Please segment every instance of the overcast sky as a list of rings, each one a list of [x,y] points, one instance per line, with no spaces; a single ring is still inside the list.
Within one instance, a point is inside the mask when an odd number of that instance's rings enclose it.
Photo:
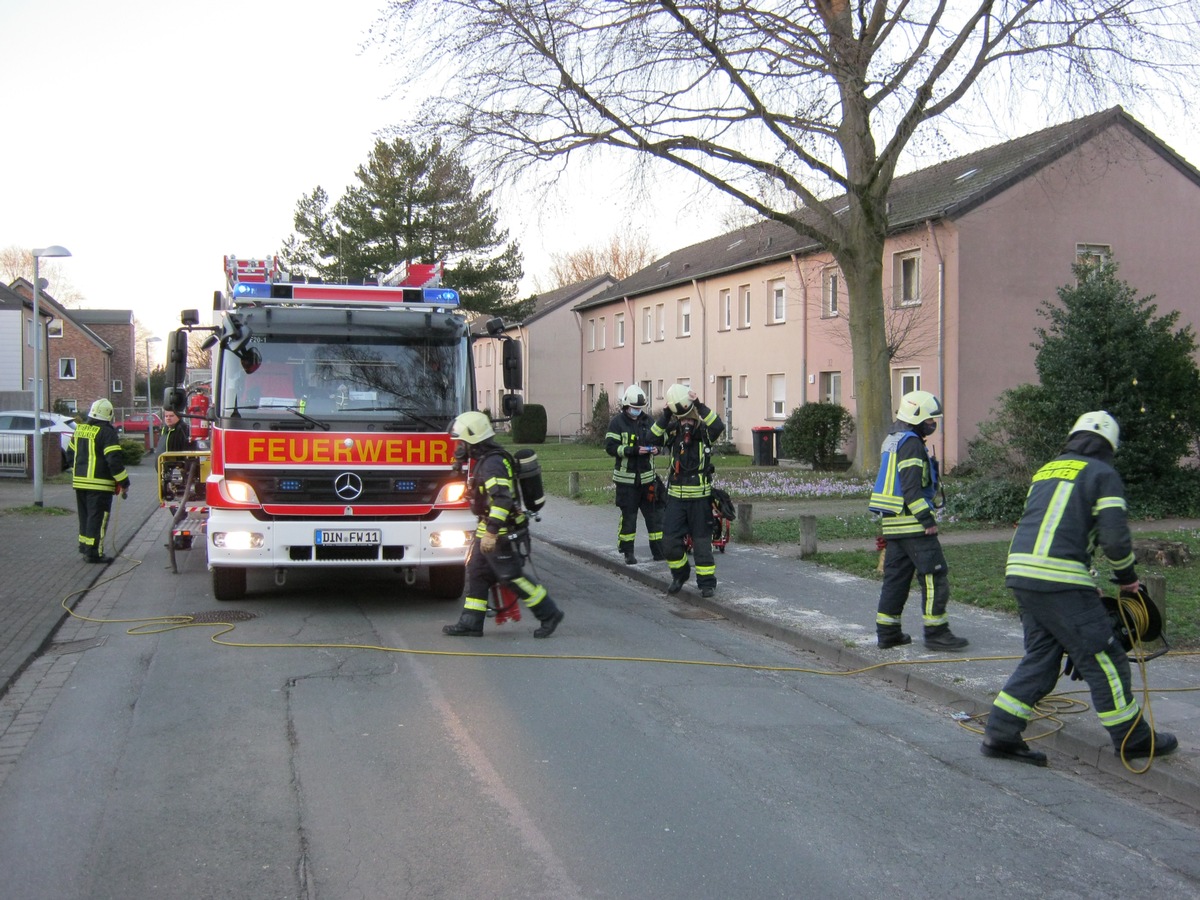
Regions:
[[[64,245],[73,257],[58,262],[89,308],[130,308],[151,333],[165,337],[183,308],[211,309],[212,292],[224,286],[221,262],[223,255],[260,256],[275,250],[289,233],[295,202],[319,184],[338,198],[369,154],[378,131],[402,123],[415,104],[411,97],[386,97],[393,82],[380,54],[360,48],[383,0],[206,0],[196,3],[143,0],[0,0],[0,33],[5,39],[0,75],[8,128],[0,148],[0,247]],[[575,173],[554,204],[527,204],[501,192],[500,219],[525,252],[526,294],[551,255],[602,242],[640,217],[633,204],[612,196],[611,179]],[[726,201],[706,202],[689,188],[674,187],[658,196],[663,215],[646,226],[650,242],[659,254],[721,233]],[[1128,110],[1192,162],[1200,162],[1191,123],[1127,105]],[[1031,125],[1030,130],[1063,120],[1057,116]]]

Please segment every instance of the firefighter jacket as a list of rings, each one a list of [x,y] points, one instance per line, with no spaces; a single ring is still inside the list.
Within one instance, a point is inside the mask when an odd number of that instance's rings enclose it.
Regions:
[[[667,496],[679,499],[701,499],[711,497],[712,489],[711,479],[714,469],[711,458],[713,444],[725,430],[725,425],[719,416],[698,400],[693,407],[693,414],[681,418],[672,416],[666,408],[651,428],[652,435],[663,444],[670,455],[667,477]]]
[[[882,514],[882,530],[884,537],[910,537],[924,534],[926,529],[937,525],[934,513],[934,503],[939,481],[939,472],[936,458],[931,458],[923,438],[906,423],[896,421],[882,445],[880,469],[869,503],[869,510]]]
[[[73,472],[72,484],[75,489],[114,492],[119,484],[128,484],[128,474],[125,469],[118,433],[111,423],[90,417],[77,426],[68,446],[68,457]]]
[[[653,419],[645,413],[632,418],[625,410],[613,417],[606,435],[605,448],[607,453],[615,458],[612,480],[619,484],[641,485],[652,483],[654,479],[653,466],[653,455],[639,453],[639,448],[645,446],[657,446],[660,440],[652,434]]]
[[[499,446],[485,448],[482,454],[475,458],[468,482],[468,493],[472,512],[479,517],[475,535],[480,536],[485,532],[503,535],[523,528],[527,523],[527,516],[521,507],[515,478],[516,466],[512,458]]]
[[[1129,584],[1137,579],[1131,536],[1127,523],[1123,484],[1119,474],[1108,462],[1073,450],[1073,438],[1064,453],[1040,468],[1033,477],[1023,513],[1012,540],[1006,566],[1006,586],[1036,592],[1051,592],[1073,587],[1095,588],[1095,580],[1091,570],[1093,554],[1099,549],[1109,561],[1119,584]]]

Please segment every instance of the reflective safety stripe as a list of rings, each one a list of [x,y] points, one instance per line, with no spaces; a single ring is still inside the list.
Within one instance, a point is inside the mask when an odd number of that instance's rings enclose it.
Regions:
[[[539,585],[536,585],[528,579],[522,576],[514,579],[511,583],[525,598],[526,605],[530,608],[534,607],[547,597],[547,592],[545,588]]]
[[[486,599],[481,599],[467,596],[465,599],[464,606],[466,610],[486,612],[487,608],[487,603]]]
[[[1008,557],[1005,572],[1006,576],[1021,577],[1053,583],[1077,585],[1083,587],[1093,587],[1095,582],[1087,567],[1081,563],[1071,560],[1052,558],[1040,555],[1012,552]]]
[[[1106,712],[1097,712],[1101,722],[1105,727],[1110,727],[1128,722],[1137,716],[1140,709],[1135,699],[1125,695],[1120,676],[1111,658],[1107,652],[1096,653],[1095,659],[1103,671],[1113,699],[1114,709]]]
[[[881,612],[876,615],[876,624],[884,626],[900,626],[902,622],[901,617],[888,615]]]
[[[1027,722],[1032,718],[1034,712],[1032,708],[1006,692],[1001,691],[995,700],[993,705],[997,708]]]
[[[714,565],[708,566],[696,565],[695,569],[698,576],[714,575],[717,567]]]
[[[936,616],[933,612],[933,605],[935,600],[934,585],[935,576],[931,573],[923,576],[924,603],[923,618],[923,623],[926,628],[948,624],[948,616],[944,613]]]

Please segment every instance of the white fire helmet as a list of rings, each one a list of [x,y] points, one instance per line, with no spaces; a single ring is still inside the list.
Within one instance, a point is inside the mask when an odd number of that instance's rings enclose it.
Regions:
[[[638,385],[631,385],[625,391],[622,398],[622,405],[641,410],[647,406],[648,402],[645,392]]]
[[[495,433],[489,418],[481,412],[475,411],[468,411],[460,414],[454,421],[450,429],[451,436],[472,445],[479,443],[489,438],[494,437]]]
[[[901,399],[896,416],[899,420],[911,424],[920,424],[928,419],[943,416],[943,411],[940,402],[936,396],[926,391],[917,390],[905,394]]]
[[[684,416],[693,408],[694,402],[690,396],[690,387],[677,383],[670,386],[667,390],[665,399],[668,409],[677,416]]]
[[[1111,445],[1114,451],[1118,448],[1120,433],[1119,425],[1109,413],[1102,410],[1083,413],[1075,423],[1070,430],[1068,436],[1081,431],[1098,433]]]

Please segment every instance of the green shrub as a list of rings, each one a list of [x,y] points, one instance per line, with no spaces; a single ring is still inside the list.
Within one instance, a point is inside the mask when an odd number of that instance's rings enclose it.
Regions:
[[[545,444],[547,433],[547,415],[545,407],[539,404],[526,404],[522,413],[512,418],[512,437],[514,443],[525,444]]]
[[[794,409],[784,424],[781,439],[781,450],[784,457],[810,463],[814,469],[828,471],[835,468],[842,446],[849,437],[854,421],[849,411],[839,404],[821,402],[807,404]]]
[[[139,465],[146,451],[143,440],[132,438],[123,438],[119,440],[124,464],[128,467]]]
[[[1015,523],[1021,516],[1029,483],[996,477],[978,479],[963,486],[947,497],[946,512],[957,518],[977,521]]]
[[[601,390],[595,402],[590,420],[585,424],[580,433],[582,443],[599,446],[604,444],[608,429],[615,412],[611,407],[609,397],[606,390]]]

